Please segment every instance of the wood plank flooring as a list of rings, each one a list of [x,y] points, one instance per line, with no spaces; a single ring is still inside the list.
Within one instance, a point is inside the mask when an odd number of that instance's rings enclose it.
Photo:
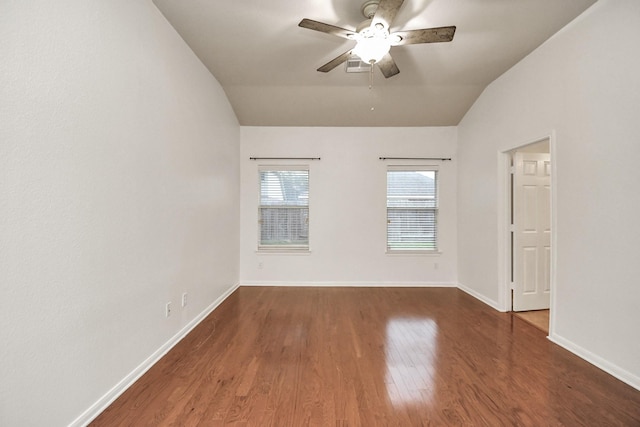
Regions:
[[[548,341],[543,332],[512,315],[497,312],[455,288],[275,288],[241,287],[93,422],[92,426],[516,426],[640,426],[640,392]]]
[[[513,312],[513,316],[514,315],[527,322],[531,324],[544,332],[548,335],[549,333],[549,328],[550,310],[541,310],[518,312]]]

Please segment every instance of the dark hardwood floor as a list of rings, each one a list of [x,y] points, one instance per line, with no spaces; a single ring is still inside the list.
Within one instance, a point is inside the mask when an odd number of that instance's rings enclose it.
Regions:
[[[241,287],[222,304],[191,333],[93,422],[94,426],[373,426],[640,426],[640,392],[623,383],[547,340],[544,332],[510,314],[499,313],[455,288],[271,288]]]

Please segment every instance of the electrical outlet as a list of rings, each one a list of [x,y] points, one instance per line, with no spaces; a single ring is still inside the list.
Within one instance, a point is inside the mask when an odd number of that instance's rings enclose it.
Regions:
[[[437,270],[438,270],[439,266],[440,265],[436,262],[435,264],[434,262],[434,269]]]
[[[263,262],[259,262],[258,265],[258,269],[262,269],[263,267]]]
[[[165,312],[165,316],[168,317],[171,315],[171,302],[168,302],[166,305]]]
[[[182,298],[181,302],[183,308],[184,307],[187,305],[187,294],[186,292],[182,294]]]

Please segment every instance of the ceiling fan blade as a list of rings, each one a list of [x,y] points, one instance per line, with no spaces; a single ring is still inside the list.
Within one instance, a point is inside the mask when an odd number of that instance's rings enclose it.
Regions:
[[[343,63],[352,55],[352,51],[350,50],[331,60],[316,70],[320,72],[325,72],[325,73],[330,71],[339,65]]]
[[[448,42],[452,41],[456,30],[456,26],[449,26],[447,27],[442,27],[425,29],[402,31],[395,32],[391,34],[392,45],[396,46],[425,43]],[[399,37],[400,41],[393,41],[394,39]]]
[[[395,62],[388,52],[381,60],[376,63],[385,77],[386,78],[392,77],[400,72]]]
[[[316,21],[308,19],[303,19],[298,25],[303,28],[311,29],[312,30],[330,34],[349,39],[353,39],[355,31],[349,30],[339,27]]]
[[[374,16],[372,19],[372,27],[379,23],[383,24],[386,29],[390,29],[389,28],[398,11],[402,5],[404,0],[380,0],[380,1]]]

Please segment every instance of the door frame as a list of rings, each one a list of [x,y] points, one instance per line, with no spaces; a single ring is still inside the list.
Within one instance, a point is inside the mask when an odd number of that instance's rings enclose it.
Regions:
[[[520,148],[549,139],[549,152],[551,160],[551,230],[550,295],[550,313],[549,336],[554,335],[555,325],[556,302],[557,244],[557,181],[556,148],[557,144],[555,130],[551,130],[548,134],[521,142],[517,142],[504,147],[498,151],[498,258],[499,304],[501,311],[507,312],[512,311],[511,289],[511,259],[512,255],[511,234],[511,205],[512,201],[511,186],[511,152]]]

